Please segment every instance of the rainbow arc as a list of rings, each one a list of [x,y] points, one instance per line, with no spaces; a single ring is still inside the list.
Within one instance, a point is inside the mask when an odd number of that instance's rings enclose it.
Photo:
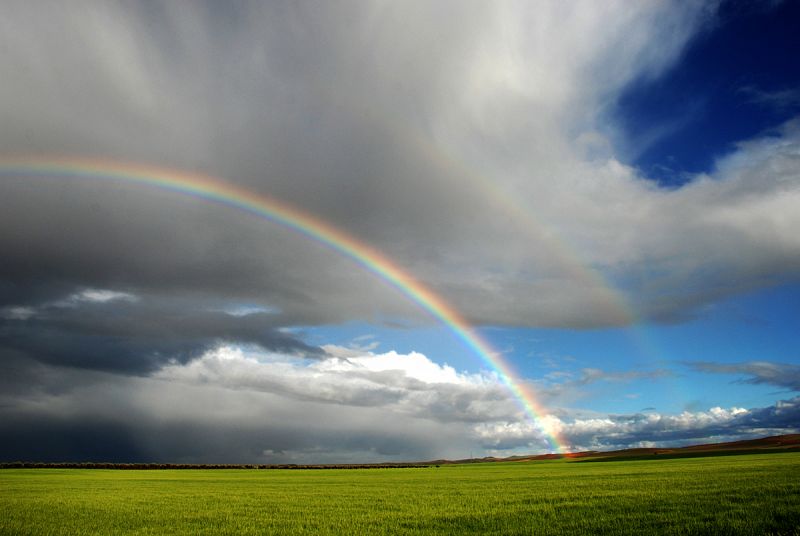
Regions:
[[[246,213],[279,225],[317,242],[349,258],[364,269],[380,278],[448,327],[455,336],[490,368],[513,394],[525,413],[542,431],[553,449],[559,452],[564,450],[563,444],[546,412],[530,390],[514,379],[515,375],[511,366],[476,331],[456,309],[381,252],[324,220],[280,200],[250,191],[219,179],[205,175],[161,167],[92,158],[62,157],[0,157],[0,175],[14,178],[39,177],[105,181],[141,185],[190,196]]]

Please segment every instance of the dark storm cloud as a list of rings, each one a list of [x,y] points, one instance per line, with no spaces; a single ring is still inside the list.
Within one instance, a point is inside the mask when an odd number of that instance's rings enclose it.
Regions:
[[[216,311],[203,310],[204,303],[177,302],[142,299],[111,299],[102,303],[73,298],[34,308],[17,307],[0,310],[0,350],[12,350],[41,362],[54,365],[137,374],[152,372],[168,362],[186,362],[211,347],[225,342],[259,346],[265,350],[311,357],[322,355],[322,350],[308,345],[280,329],[280,319],[271,313],[254,313],[237,315]]]
[[[658,191],[614,158],[605,134],[616,127],[603,123],[605,106],[633,79],[656,76],[674,62],[696,31],[713,18],[713,3],[583,4],[566,10],[559,2],[493,4],[453,2],[353,3],[326,5],[298,3],[172,4],[7,2],[3,7],[0,106],[0,153],[82,154],[197,170],[291,202],[368,242],[443,296],[472,321],[489,324],[580,327],[622,324],[632,316],[603,279],[616,281],[643,317],[671,321],[729,295],[797,276],[800,264],[794,232],[798,201],[788,186],[799,181],[790,157],[800,135],[789,127],[774,138],[738,147],[737,154],[756,164],[722,167],[710,182],[697,179],[679,192]],[[32,303],[75,287],[122,288],[174,297],[189,291],[207,298],[248,300],[275,308],[296,324],[336,323],[355,319],[426,317],[399,295],[351,262],[279,228],[175,195],[83,180],[44,181],[0,176],[0,298],[10,305]]]
[[[354,310],[367,317],[375,310],[375,303],[386,304],[386,311],[404,315],[414,309],[397,293],[349,259],[335,255],[317,243],[257,217],[192,198],[121,185],[69,180],[30,180],[2,177],[0,183],[5,195],[0,198],[0,243],[3,247],[4,261],[0,266],[0,303],[12,305],[50,302],[80,287],[103,288],[122,288],[181,301],[188,293],[199,302],[206,298],[209,304],[224,300],[253,302],[278,309],[287,321],[304,324],[350,319]]]
[[[5,461],[32,460],[43,462],[57,462],[104,461],[116,463],[131,463],[152,461],[150,456],[138,446],[137,434],[142,432],[134,429],[127,423],[115,421],[104,422],[61,419],[38,415],[4,415],[3,422],[0,426],[0,432],[6,439],[0,445],[0,459]]]
[[[154,421],[139,423],[112,421],[95,421],[80,422],[31,415],[5,421],[0,426],[0,434],[13,439],[0,445],[0,461],[74,462],[95,461],[122,463],[326,463],[362,463],[392,459],[399,461],[418,461],[435,458],[438,452],[422,434],[414,436],[390,430],[362,430],[345,433],[332,430],[318,431],[276,425],[265,428],[252,423],[219,424],[212,428],[202,423],[172,422],[166,425]]]
[[[76,373],[68,369],[32,364],[38,371],[37,384],[12,396],[0,393],[0,435],[15,439],[0,446],[0,460],[83,460],[240,463],[249,462],[355,462],[433,458],[443,452],[455,452],[471,441],[467,430],[461,423],[445,423],[389,410],[384,406],[348,406],[317,402],[247,389],[228,389],[199,378],[195,382],[171,381],[163,377],[134,377],[95,372],[83,373],[76,382],[69,377]],[[236,367],[227,374],[235,375]]]

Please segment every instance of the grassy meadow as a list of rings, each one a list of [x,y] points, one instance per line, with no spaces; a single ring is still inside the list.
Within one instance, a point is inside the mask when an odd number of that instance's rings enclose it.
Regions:
[[[10,469],[0,471],[0,535],[165,534],[493,534],[500,535],[523,534],[767,534],[800,536],[800,452],[702,458],[604,462],[550,461],[457,465],[412,469],[314,470],[156,470]]]

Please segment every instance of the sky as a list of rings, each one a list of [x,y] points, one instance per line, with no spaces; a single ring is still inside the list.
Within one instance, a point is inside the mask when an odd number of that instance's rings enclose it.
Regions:
[[[0,394],[0,460],[213,463],[364,463],[681,445],[800,432],[800,232],[800,36],[800,4],[793,1],[442,1],[432,2],[4,2],[0,21]]]

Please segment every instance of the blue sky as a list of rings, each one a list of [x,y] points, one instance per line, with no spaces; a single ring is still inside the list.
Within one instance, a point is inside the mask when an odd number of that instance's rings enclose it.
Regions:
[[[538,379],[556,371],[577,375],[585,368],[599,368],[609,372],[666,370],[671,374],[660,377],[626,381],[624,385],[614,382],[581,393],[594,410],[609,412],[632,413],[648,410],[675,413],[720,405],[753,407],[768,406],[776,397],[793,395],[791,390],[768,384],[743,387],[739,382],[750,376],[743,373],[711,374],[695,371],[686,363],[708,361],[729,364],[760,361],[796,363],[795,337],[800,327],[796,310],[800,294],[798,285],[786,284],[725,300],[690,321],[667,325],[650,323],[616,328],[578,330],[495,327],[480,329],[481,334],[512,363],[521,376]],[[354,323],[345,325],[305,329],[311,342],[349,346],[376,344],[375,352],[394,350],[401,353],[420,352],[429,356],[440,356],[443,361],[459,370],[476,372],[486,365],[476,356],[464,351],[463,343],[444,326],[421,329],[394,329],[372,324]]]
[[[312,4],[121,3],[7,4],[0,25],[3,130],[0,134],[0,361],[0,434],[13,440],[0,446],[0,460],[260,462],[364,462],[547,452],[554,434],[566,450],[690,444],[797,432],[800,428],[800,314],[800,71],[797,2],[510,2],[432,2]],[[508,369],[507,379],[416,300],[329,243],[227,205],[110,175],[99,181],[79,172],[22,173],[8,163],[22,155],[47,163],[57,156],[100,160],[133,174],[131,164],[153,166],[164,180],[196,173],[287,205],[358,243],[356,257],[369,247],[461,317]],[[504,381],[523,386],[531,398],[523,402]]]
[[[722,2],[716,20],[692,39],[676,64],[659,76],[635,81],[621,92],[613,112],[623,128],[623,146],[629,145],[629,163],[640,168],[645,176],[665,186],[681,185],[694,174],[711,171],[716,159],[735,149],[735,144],[775,128],[798,113],[800,107],[796,89],[800,83],[800,59],[791,52],[800,48],[800,38],[795,30],[800,8],[795,2],[783,2],[778,5],[753,2]]]

